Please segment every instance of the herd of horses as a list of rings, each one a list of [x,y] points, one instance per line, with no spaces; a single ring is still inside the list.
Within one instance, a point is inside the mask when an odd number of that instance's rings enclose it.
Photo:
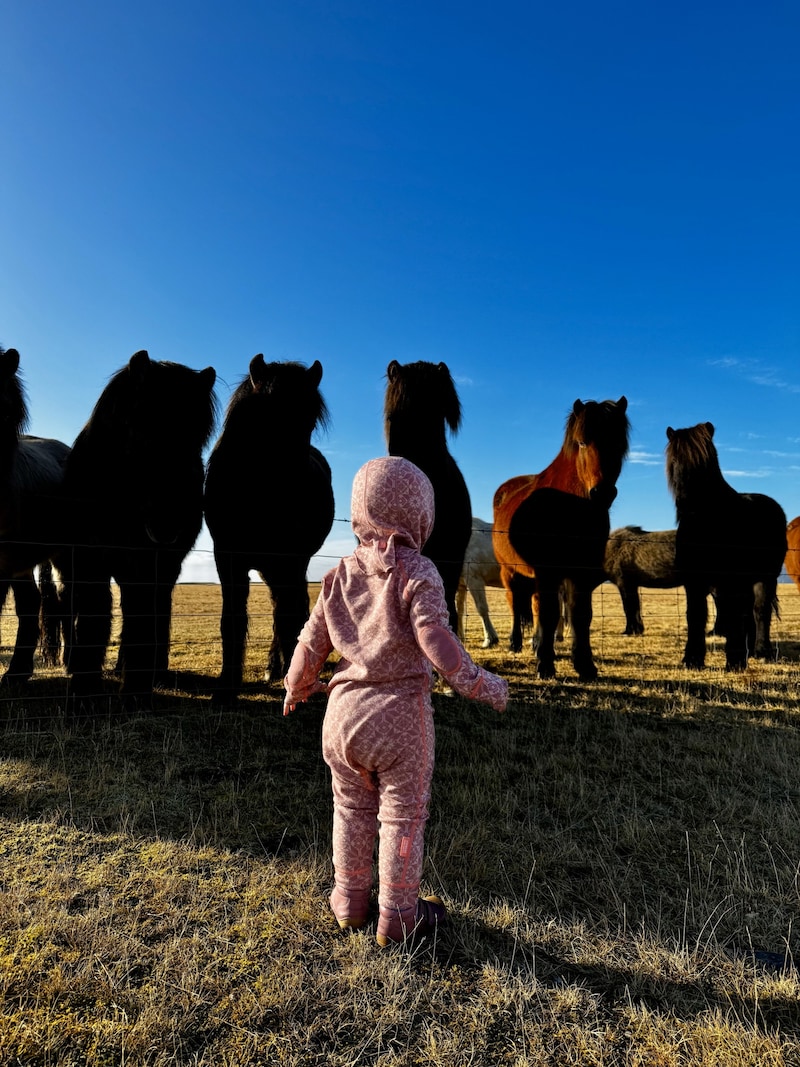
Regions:
[[[112,376],[73,445],[25,434],[28,415],[17,350],[0,348],[0,597],[13,590],[18,626],[15,648],[0,686],[21,685],[33,676],[36,645],[52,659],[61,638],[71,700],[89,704],[106,692],[104,669],[112,625],[111,580],[119,586],[121,626],[116,672],[122,699],[146,704],[168,671],[172,593],[184,561],[206,518],[222,593],[221,621],[222,670],[210,688],[213,705],[232,704],[241,688],[248,621],[249,572],[254,569],[271,591],[274,629],[264,677],[281,680],[309,609],[306,569],[333,526],[334,506],[330,466],[310,438],[328,419],[320,363],[267,362],[258,354],[228,403],[221,432],[204,465],[217,414],[214,368],[197,371],[138,352]],[[620,588],[628,635],[643,633],[639,587],[685,587],[687,610],[686,666],[704,666],[708,596],[716,601],[716,632],[725,638],[727,669],[740,671],[750,658],[774,655],[769,632],[782,565],[800,582],[800,518],[787,525],[782,507],[766,495],[739,493],[722,477],[710,422],[667,432],[667,481],[676,506],[677,529],[652,533],[633,526],[610,531],[609,511],[629,446],[628,400],[574,401],[559,452],[543,472],[513,476],[496,489],[492,523],[473,518],[467,485],[447,445],[461,423],[461,404],[446,364],[390,362],[387,367],[384,418],[387,451],[415,462],[432,480],[436,504],[436,523],[425,550],[441,574],[453,628],[470,590],[484,625],[484,647],[498,643],[485,596],[486,584],[504,587],[512,617],[511,649],[520,651],[526,626],[532,628],[539,678],[555,676],[555,642],[565,618],[571,627],[573,668],[584,682],[598,677],[590,642],[593,590],[608,578]],[[282,463],[267,468],[262,458],[278,454]]]

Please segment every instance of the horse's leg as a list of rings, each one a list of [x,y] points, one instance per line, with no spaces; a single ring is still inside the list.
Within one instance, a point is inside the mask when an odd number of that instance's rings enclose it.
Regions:
[[[482,648],[491,648],[498,644],[499,638],[494,628],[490,617],[485,584],[481,577],[470,574],[468,581],[468,587],[483,625],[484,635]]]
[[[449,623],[455,633],[458,629],[458,613],[456,605],[456,596],[462,570],[462,562],[444,562],[437,560],[436,565],[442,578],[449,615]]]
[[[62,616],[60,598],[53,572],[51,560],[45,560],[39,567],[39,590],[41,603],[40,612],[40,644],[43,663],[48,666],[58,665],[61,648]]]
[[[65,664],[68,672],[71,676],[71,694],[78,698],[103,694],[102,671],[111,631],[112,601],[109,576],[94,570],[83,570],[82,563],[75,567],[71,562],[65,572],[65,586],[62,600],[67,612],[69,635],[67,642]]]
[[[244,658],[248,627],[249,567],[236,553],[220,552],[215,551],[215,559],[221,584],[222,600],[220,627],[222,650],[222,669],[212,694],[212,706],[223,706],[234,702],[242,684]]]
[[[156,586],[154,599],[155,613],[155,634],[154,685],[167,684],[169,677],[169,662],[171,643],[171,624],[174,589],[179,576],[184,556],[182,552],[160,550],[156,560]]]
[[[777,611],[777,579],[770,579],[754,583],[754,617],[751,632],[753,640],[750,646],[753,650],[754,657],[770,660],[775,658],[775,649],[771,641],[770,631],[773,611]]]
[[[547,679],[555,678],[555,637],[561,613],[559,594],[559,581],[538,581],[537,582],[538,608],[537,642],[536,647],[538,678]]]
[[[630,636],[641,635],[645,632],[641,612],[641,603],[638,585],[634,580],[623,579],[622,585],[619,587],[626,620],[626,626],[623,633]]]
[[[705,635],[708,610],[707,606],[708,586],[691,583],[685,585],[686,603],[687,639],[684,652],[683,663],[686,667],[700,669],[705,665],[706,648]]]
[[[154,557],[151,576],[140,573],[133,580],[119,581],[122,619],[121,651],[124,647],[121,694],[126,698],[134,698],[139,702],[149,703],[156,683],[159,679],[159,668],[168,657],[172,588],[168,581],[154,580],[158,575]]]
[[[737,580],[723,586],[718,586],[716,594],[718,626],[720,623],[726,640],[726,671],[737,671],[746,669],[750,649],[748,643],[754,628],[754,597],[752,585]]]
[[[595,681],[599,673],[593,659],[590,641],[590,631],[593,614],[591,587],[579,585],[568,579],[564,584],[572,628],[572,662],[581,682]]]
[[[283,558],[274,573],[259,572],[271,591],[273,603],[273,636],[268,655],[265,677],[266,682],[282,682],[288,669],[300,631],[309,617],[309,600],[306,574],[309,559]]]
[[[467,587],[462,580],[459,584],[456,596],[456,609],[458,617],[458,628],[457,633],[462,642],[466,639],[466,597]]]
[[[32,571],[11,580],[10,586],[13,591],[18,625],[14,651],[6,672],[0,680],[1,685],[28,681],[33,673],[34,652],[39,641],[40,631],[39,615],[41,602],[39,590]]]
[[[500,571],[502,584],[505,591],[509,611],[512,617],[512,624],[509,641],[509,651],[514,652],[520,652],[522,647],[522,622],[516,606],[517,602],[514,589],[514,581],[515,573],[512,567],[501,566]]]

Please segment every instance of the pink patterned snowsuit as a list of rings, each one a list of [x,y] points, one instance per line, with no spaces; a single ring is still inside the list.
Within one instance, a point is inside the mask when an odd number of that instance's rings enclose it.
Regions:
[[[323,755],[331,770],[334,796],[333,859],[339,901],[367,899],[372,882],[372,859],[379,822],[379,904],[381,913],[405,911],[416,904],[422,869],[424,835],[434,763],[434,729],[431,696],[432,665],[458,693],[503,711],[507,701],[507,682],[475,664],[449,626],[442,582],[433,562],[419,554],[433,526],[434,498],[430,480],[413,464],[397,456],[371,460],[358,471],[353,484],[351,520],[360,546],[326,575],[312,614],[301,632],[285,682],[285,711],[324,688],[317,675],[333,649],[342,655],[328,686],[329,700],[323,726]]]

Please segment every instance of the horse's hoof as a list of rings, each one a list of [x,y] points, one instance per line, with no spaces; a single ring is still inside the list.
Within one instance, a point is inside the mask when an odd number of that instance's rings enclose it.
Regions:
[[[725,671],[729,673],[741,672],[747,669],[747,659],[739,660],[738,658],[730,661],[726,662]]]
[[[590,668],[577,670],[579,681],[583,683],[587,683],[596,681],[598,677],[598,669],[594,665]]]
[[[556,671],[554,665],[546,665],[540,663],[537,667],[537,674],[539,679],[544,680],[550,680],[556,678]]]
[[[485,639],[482,644],[482,648],[487,649],[495,647],[499,642],[498,637],[493,639]]]
[[[684,667],[688,669],[699,670],[704,669],[705,665],[704,659],[696,659],[692,657],[684,657],[682,663]]]

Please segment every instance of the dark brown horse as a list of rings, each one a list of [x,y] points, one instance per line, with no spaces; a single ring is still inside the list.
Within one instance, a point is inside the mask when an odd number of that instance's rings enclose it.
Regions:
[[[778,502],[763,494],[738,493],[723,477],[713,440],[714,426],[709,422],[683,429],[667,428],[666,471],[668,484],[677,508],[676,567],[686,591],[687,637],[683,661],[690,668],[704,667],[706,650],[707,595],[713,593],[717,610],[716,631],[726,638],[726,669],[743,670],[750,656],[769,658],[775,654],[770,638],[771,615],[777,604],[777,581],[787,552],[786,517]]]
[[[422,552],[435,563],[442,578],[452,629],[458,631],[456,596],[472,525],[470,497],[462,473],[447,447],[446,428],[455,434],[461,425],[461,405],[447,365],[421,361],[402,365],[393,360],[388,366],[384,411],[386,439],[389,455],[407,458],[425,473],[433,485],[436,511],[433,531]]]
[[[619,589],[626,620],[625,635],[641,635],[645,630],[641,612],[640,587],[661,589],[674,588],[682,584],[675,565],[675,530],[647,531],[638,526],[627,526],[611,531],[605,551],[604,566],[607,577]]]
[[[628,447],[627,399],[623,396],[617,401],[576,401],[567,421],[563,446],[553,462],[539,474],[517,476],[503,483],[495,493],[493,544],[513,617],[511,649],[521,650],[524,625],[533,624],[533,596],[538,598],[538,677],[551,679],[555,674],[555,637],[561,613],[559,590],[563,583],[566,613],[572,628],[572,662],[581,680],[594,680],[597,675],[590,644],[593,589],[604,580],[603,559],[609,531],[609,509],[617,494],[616,485]]]
[[[63,498],[64,465],[70,449],[60,441],[24,435],[28,414],[24,389],[19,373],[20,356],[16,349],[5,350],[0,346],[0,578],[1,606],[9,587],[13,590],[18,626],[14,653],[0,684],[26,681],[33,674],[34,654],[40,635],[41,593],[34,576],[34,568],[48,560],[63,533]],[[41,633],[50,640],[43,648],[46,659],[52,661],[58,634],[46,627]]]
[[[119,585],[122,620],[119,660],[123,697],[149,703],[154,685],[163,680],[168,668],[172,595],[183,561],[198,536],[202,525],[203,451],[215,424],[214,368],[198,371],[168,361],[151,361],[146,351],[139,351],[109,381],[74,444],[66,465],[64,484],[68,510],[68,544],[54,561],[62,577],[66,628],[66,665],[71,677],[71,695],[79,701],[103,694],[102,672],[111,629],[112,611],[111,578]]]
[[[330,468],[323,454],[310,443],[313,432],[327,424],[328,412],[319,387],[323,371],[318,360],[309,368],[294,362],[266,362],[260,353],[250,361],[249,372],[230,398],[223,430],[208,460],[205,489],[205,512],[222,589],[222,670],[212,698],[214,704],[224,705],[234,701],[241,686],[248,621],[249,570],[256,570],[270,591],[273,604],[273,632],[265,677],[280,683],[287,670],[299,632],[309,615],[309,600],[306,574],[311,557],[320,549],[332,526],[335,511]]]

